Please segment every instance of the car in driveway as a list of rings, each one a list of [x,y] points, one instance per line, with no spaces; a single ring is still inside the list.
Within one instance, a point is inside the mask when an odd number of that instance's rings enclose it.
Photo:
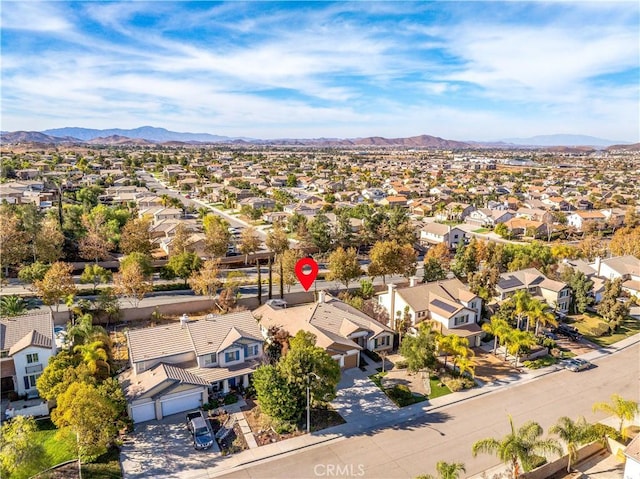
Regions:
[[[583,370],[590,369],[593,365],[592,363],[586,360],[578,358],[571,358],[566,361],[564,365],[565,369],[567,369],[573,372],[578,372]]]
[[[571,326],[564,323],[560,323],[554,330],[553,332],[560,335],[567,337],[574,341],[579,341],[582,337],[577,328]]]

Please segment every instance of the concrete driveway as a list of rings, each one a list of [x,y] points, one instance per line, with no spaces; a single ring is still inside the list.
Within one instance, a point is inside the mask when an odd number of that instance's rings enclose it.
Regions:
[[[121,449],[121,461],[124,478],[176,478],[185,477],[189,470],[204,468],[213,466],[220,453],[213,449],[198,451],[193,448],[193,443],[185,422],[185,414],[181,413],[164,418],[159,421],[151,421],[136,425],[134,432],[130,434]]]
[[[390,413],[397,411],[398,407],[370,380],[366,373],[357,368],[342,371],[342,377],[338,387],[337,396],[335,400],[331,403],[334,408],[348,423],[361,422],[361,421],[375,423],[376,419],[388,418]]]

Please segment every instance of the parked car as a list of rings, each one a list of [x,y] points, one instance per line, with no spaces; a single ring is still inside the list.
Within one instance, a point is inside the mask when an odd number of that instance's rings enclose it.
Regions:
[[[542,334],[542,336],[549,339],[556,340],[558,339],[558,336],[554,333],[550,331],[543,331]]]
[[[561,335],[568,337],[575,341],[580,340],[582,336],[576,328],[572,326],[562,323],[560,323],[557,328],[555,328],[554,332]]]
[[[583,370],[589,369],[594,365],[586,360],[578,358],[572,358],[567,360],[565,364],[565,368],[573,372],[577,372]]]
[[[187,422],[187,426],[192,436],[194,448],[198,450],[210,449],[213,445],[214,435],[208,420],[204,415],[202,411],[196,411],[187,414],[186,418]]]

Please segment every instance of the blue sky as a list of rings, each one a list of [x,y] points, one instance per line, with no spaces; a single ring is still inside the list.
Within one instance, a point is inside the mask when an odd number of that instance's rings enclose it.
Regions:
[[[640,7],[638,2],[380,2],[122,2],[1,1],[1,130],[39,130],[69,126],[93,128],[133,128],[147,124],[174,130],[260,138],[362,137],[367,136],[403,137],[425,134],[460,140],[487,140],[558,133],[583,134],[634,142],[640,141]]]

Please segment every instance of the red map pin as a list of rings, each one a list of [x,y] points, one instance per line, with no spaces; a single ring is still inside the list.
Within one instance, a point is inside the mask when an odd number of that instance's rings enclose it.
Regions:
[[[296,263],[295,268],[295,272],[298,279],[300,283],[307,292],[309,289],[316,279],[319,271],[318,265],[314,259],[307,257],[301,259]],[[306,266],[310,267],[310,272],[305,273],[304,269]]]

